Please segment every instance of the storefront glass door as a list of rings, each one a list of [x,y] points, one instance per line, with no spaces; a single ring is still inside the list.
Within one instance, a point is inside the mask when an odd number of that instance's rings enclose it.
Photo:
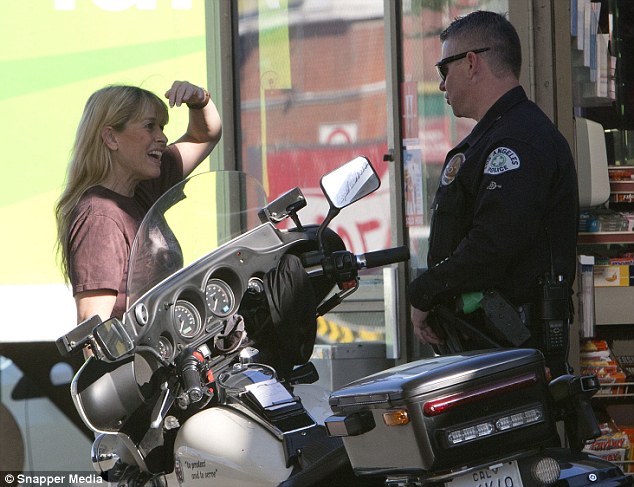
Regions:
[[[340,213],[331,227],[342,235],[349,249],[359,253],[406,243],[410,246],[412,276],[424,268],[429,228],[429,211],[446,152],[469,132],[474,122],[455,118],[446,104],[434,66],[440,58],[439,32],[455,17],[480,8],[508,12],[508,0],[237,0],[238,34],[236,77],[240,108],[238,122],[240,168],[261,179],[271,199],[296,186],[301,187],[309,204],[300,214],[303,223],[320,222],[328,209],[319,187],[320,176],[360,154],[368,157],[382,178],[381,188],[373,195]],[[361,289],[334,312],[319,320],[318,344],[328,346],[347,344],[378,344],[381,356],[404,360],[406,349],[393,346],[390,357],[390,329],[386,330],[386,303],[393,305],[384,288],[389,276],[380,270],[363,274]],[[407,240],[399,242],[393,228],[395,211],[407,226]],[[407,324],[402,312],[396,326],[402,337],[406,335]],[[396,89],[389,78],[389,65],[399,70]],[[404,303],[405,289],[397,289],[399,302]],[[385,49],[396,41],[395,53]],[[392,15],[397,19],[395,24],[389,21]]]
[[[320,223],[329,209],[319,186],[321,176],[359,155],[368,157],[381,178],[381,186],[377,192],[341,212],[330,227],[342,236],[348,249],[359,253],[391,247],[388,164],[383,157],[387,150],[386,129],[388,104],[386,100],[384,0],[291,0],[259,1],[239,0],[238,5],[238,78],[240,103],[240,158],[242,169],[261,180],[270,200],[296,186],[302,189],[308,204],[300,213],[301,223]],[[364,272],[359,290],[333,312],[318,320],[318,344],[384,343],[383,274],[379,271]],[[379,353],[384,357],[384,347]]]
[[[431,204],[434,198],[445,156],[449,150],[470,132],[475,122],[454,116],[439,87],[439,78],[434,65],[441,57],[440,33],[455,18],[475,10],[490,10],[502,13],[509,12],[508,0],[412,0],[402,2],[402,33],[401,42],[402,58],[401,87],[403,103],[402,150],[405,198],[405,219],[408,230],[411,257],[410,266],[413,277],[426,267]]]

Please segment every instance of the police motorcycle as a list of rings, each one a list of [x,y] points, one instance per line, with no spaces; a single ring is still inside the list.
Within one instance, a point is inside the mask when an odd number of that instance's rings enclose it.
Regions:
[[[320,185],[330,207],[322,224],[303,225],[297,214],[307,203],[300,189],[293,189],[267,205],[263,189],[255,180],[240,172],[222,171],[195,175],[172,188],[155,203],[141,224],[130,255],[128,281],[129,307],[122,320],[91,318],[56,340],[62,355],[80,353],[87,346],[93,351],[71,382],[71,395],[82,420],[97,434],[91,452],[94,468],[109,482],[126,485],[169,485],[266,486],[354,485],[359,479],[353,474],[341,439],[328,436],[322,422],[330,414],[327,390],[315,384],[319,374],[309,360],[316,337],[316,317],[329,311],[359,287],[358,270],[408,260],[409,249],[402,247],[355,255],[347,251],[341,238],[328,225],[341,210],[378,189],[380,181],[369,160],[358,157],[322,177]]]
[[[625,475],[618,466],[583,451],[583,446],[601,434],[590,400],[600,387],[596,377],[564,373],[552,380],[547,358],[559,358],[566,344],[562,336],[569,317],[569,292],[563,280],[545,275],[540,281],[540,298],[533,310],[515,310],[499,292],[493,290],[460,296],[456,301],[456,309],[440,306],[434,312],[435,325],[445,340],[443,346],[435,350],[435,356],[398,366],[355,381],[333,392],[328,399],[333,413],[325,422],[329,435],[342,438],[354,471],[360,478],[383,477],[389,487],[440,486],[457,487],[633,486],[634,477]],[[464,315],[479,311],[483,328],[473,326]],[[541,332],[540,350],[525,347],[532,335]],[[526,319],[531,312],[534,319]]]

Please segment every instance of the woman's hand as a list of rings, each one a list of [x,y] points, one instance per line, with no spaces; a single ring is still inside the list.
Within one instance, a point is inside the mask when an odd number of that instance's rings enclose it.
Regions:
[[[183,165],[183,174],[186,178],[211,152],[220,140],[222,132],[222,125],[219,113],[209,94],[206,90],[187,81],[174,81],[171,87],[165,94],[169,102],[170,107],[180,107],[184,102],[189,108],[189,121],[186,132],[173,144],[180,153]]]
[[[187,81],[174,81],[170,89],[165,94],[165,96],[168,100],[170,107],[178,107],[185,103],[191,108],[198,109],[204,108],[210,100],[210,95],[204,88],[197,86]]]

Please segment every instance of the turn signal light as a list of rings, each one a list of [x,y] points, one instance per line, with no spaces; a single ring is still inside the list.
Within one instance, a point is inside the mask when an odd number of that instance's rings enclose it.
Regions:
[[[403,409],[388,411],[383,414],[383,419],[384,423],[388,426],[396,426],[405,425],[409,423],[409,418],[407,410]]]

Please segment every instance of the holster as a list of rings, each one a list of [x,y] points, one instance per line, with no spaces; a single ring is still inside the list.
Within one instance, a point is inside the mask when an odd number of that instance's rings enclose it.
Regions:
[[[484,293],[478,310],[468,314],[456,311],[455,306],[439,305],[432,310],[428,319],[430,325],[444,337],[445,343],[443,351],[439,349],[439,353],[455,353],[467,350],[490,348],[518,347],[526,344],[531,336],[528,326],[530,318],[528,307],[516,308],[497,291],[492,290]]]
[[[530,307],[525,305],[518,308],[514,307],[509,301],[496,290],[491,290],[484,293],[482,304],[482,308],[484,312],[486,323],[493,334],[509,344],[516,347],[526,344],[531,337],[529,328],[530,320]]]

